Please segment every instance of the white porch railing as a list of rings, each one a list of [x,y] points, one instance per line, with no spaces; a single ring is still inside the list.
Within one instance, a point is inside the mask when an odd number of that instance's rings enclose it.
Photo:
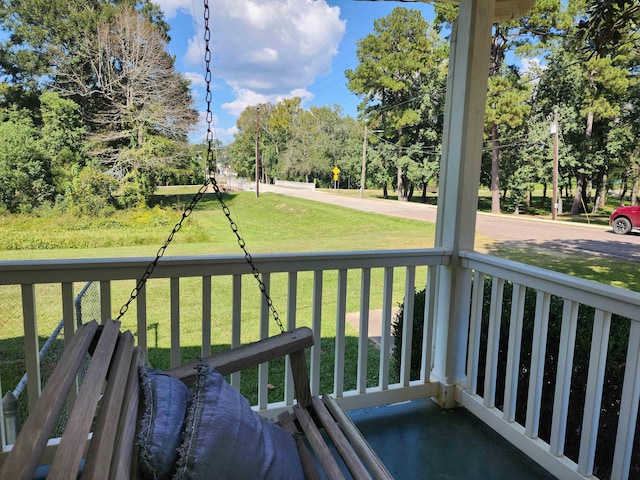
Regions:
[[[468,381],[459,391],[459,402],[538,463],[560,478],[582,478],[602,475],[614,479],[628,479],[632,457],[640,392],[640,294],[476,253],[465,253],[465,265],[474,271],[468,362]],[[619,367],[624,369],[623,383],[617,397],[605,405],[602,401],[605,390],[605,367],[613,358],[613,347],[622,351]],[[599,471],[593,471],[597,450],[606,448],[607,438],[615,439],[613,455],[601,454]],[[560,302],[561,315],[553,319],[556,335],[550,335],[550,304]],[[505,282],[509,282],[512,292],[510,306],[503,315]],[[586,331],[588,358],[574,357],[574,352],[585,342]],[[570,411],[579,415],[579,422],[568,431],[567,421]],[[601,432],[601,414],[607,414],[608,422],[617,424],[617,434],[613,434],[615,426],[608,423]],[[551,427],[541,439],[541,415]],[[565,456],[569,442],[577,443],[571,454],[576,462]],[[491,292],[484,293],[485,277],[491,279]],[[609,340],[613,321],[618,338]],[[524,331],[529,331],[530,344],[523,344]],[[530,358],[521,358],[522,352],[530,352]],[[532,316],[525,315],[525,310],[534,311]],[[614,382],[608,382],[609,389],[614,388]],[[527,391],[518,390],[528,384]]]
[[[594,472],[605,370],[611,322],[628,322],[626,355],[611,478],[627,479],[631,465],[640,390],[640,294],[475,253],[464,253],[462,263],[474,272],[468,363],[468,382],[458,387],[458,402],[559,478],[587,478]],[[439,385],[429,379],[435,329],[433,294],[425,301],[422,370],[419,379],[410,373],[414,290],[433,285],[438,266],[450,263],[450,252],[438,249],[425,250],[255,255],[255,261],[288,329],[303,325],[311,326],[317,339],[309,357],[312,393],[332,393],[347,410],[438,395]],[[213,345],[237,346],[242,342],[257,340],[248,333],[258,331],[260,339],[278,333],[242,256],[168,258],[160,262],[149,283],[123,320],[123,327],[133,330],[140,344],[150,355],[159,348],[169,352],[166,367],[185,361],[185,351],[197,350],[197,355],[209,355]],[[30,404],[40,395],[41,379],[37,337],[50,334],[48,325],[64,317],[66,342],[75,330],[73,299],[86,280],[100,282],[101,317],[114,317],[149,261],[141,259],[112,259],[8,262],[0,262],[0,295],[6,322],[22,324]],[[593,307],[590,349],[585,393],[579,406],[571,395],[575,363],[573,354],[583,306]],[[293,402],[292,380],[286,378],[283,396],[275,401],[268,395],[269,365],[259,367],[256,408],[269,417]],[[400,375],[396,379],[390,374],[392,305],[405,302]],[[381,310],[381,340],[377,378],[366,380],[369,357],[369,319],[373,310]],[[573,461],[565,455],[568,410],[584,407],[578,451]],[[548,349],[550,304],[555,300],[563,302],[558,348]],[[333,338],[332,368],[327,369],[319,352],[322,336]],[[345,360],[345,346],[349,336],[357,336],[357,365]],[[510,310],[502,318],[504,285],[513,285]],[[348,312],[360,312],[357,331],[346,322]],[[552,419],[550,433],[540,431],[540,417]],[[526,292],[534,292],[535,302],[533,319],[525,313],[531,309]],[[491,278],[492,290],[484,292],[484,278]],[[553,388],[551,405],[544,401],[547,390]],[[231,377],[232,385],[240,386],[240,375]],[[523,345],[523,338],[531,333],[531,345]],[[551,382],[550,362],[557,366]],[[3,451],[8,448],[2,431]]]
[[[430,250],[271,255],[254,255],[254,262],[261,272],[262,280],[272,295],[288,330],[303,325],[311,326],[316,336],[310,359],[311,393],[320,394],[321,372],[326,385],[326,372],[321,363],[320,342],[323,331],[335,332],[332,393],[347,410],[432,396],[430,381],[410,381],[408,361],[402,360],[400,382],[390,380],[392,307],[408,297],[411,306],[415,285],[425,287],[431,266],[445,264],[449,258],[446,251]],[[169,351],[170,366],[180,365],[182,351],[187,346],[199,346],[197,355],[211,355],[212,345],[238,346],[242,342],[258,340],[249,333],[259,331],[260,339],[278,333],[270,317],[268,309],[242,255],[241,256],[163,258],[123,321],[123,328],[131,329],[137,337],[138,344],[146,351],[159,347]],[[76,292],[88,281],[99,282],[101,318],[114,318],[148,264],[148,260],[136,259],[0,262],[0,292],[5,309],[12,302],[15,317],[2,320],[23,326],[29,408],[40,395],[42,382],[39,354],[38,336],[49,336],[51,319],[59,318],[62,311],[65,343],[71,338],[76,327],[73,303]],[[378,381],[374,386],[367,385],[367,369],[369,348],[368,331],[370,310],[382,310],[382,330]],[[281,407],[294,404],[292,378],[285,379],[284,398],[268,403],[268,364],[259,368],[256,408],[267,416],[276,415]],[[345,387],[345,370],[355,365],[345,362],[345,337],[357,335],[347,326],[346,315],[354,311],[359,312],[357,379],[355,387]],[[240,388],[240,373],[231,377],[231,384]],[[412,308],[406,308],[406,316],[413,316]],[[405,339],[411,344],[410,328]],[[432,338],[432,327],[425,330]],[[156,333],[149,339],[150,328]]]

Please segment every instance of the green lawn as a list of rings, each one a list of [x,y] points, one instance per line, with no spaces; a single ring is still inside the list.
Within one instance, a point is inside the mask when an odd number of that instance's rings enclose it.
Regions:
[[[258,199],[250,192],[224,194],[224,199],[251,253],[308,251],[357,250],[433,247],[435,225],[415,221],[382,216],[264,192]],[[154,209],[116,213],[113,217],[79,219],[69,216],[38,217],[6,216],[0,218],[0,260],[14,259],[153,256],[179,218],[188,196],[172,194],[158,198],[158,205]],[[177,236],[167,254],[219,254],[242,253],[214,194],[206,194]]]
[[[426,248],[433,246],[435,225],[426,223],[384,216],[268,193],[256,198],[253,192],[226,193],[224,199],[251,253]],[[77,218],[65,215],[0,217],[0,260],[62,258],[153,256],[179,218],[195,187],[161,189],[154,208],[118,213],[108,218]],[[640,290],[635,263],[594,257],[586,266],[583,258],[537,251],[533,248],[508,249],[479,242],[480,248],[493,254],[622,287]],[[207,194],[168,249],[167,255],[222,254],[242,253],[214,194]],[[22,356],[22,331],[19,287],[0,287],[0,369],[3,391],[14,387],[24,370]],[[159,367],[166,367],[169,342],[168,315],[168,280],[151,280],[148,290],[148,301],[150,359]],[[200,285],[197,279],[184,279],[181,283],[181,326],[182,358],[189,360],[199,356]],[[37,290],[40,334],[43,342],[62,316],[59,285],[38,285]],[[231,303],[229,279],[216,280],[213,287],[221,300],[214,308],[213,338],[229,339]],[[259,291],[248,279],[243,285],[243,341],[257,338],[259,315],[254,301]],[[298,324],[309,324],[311,317],[312,274],[301,273],[298,280]],[[336,274],[326,273],[324,281],[323,311],[328,319],[335,318]],[[322,333],[325,368],[331,368],[332,337],[335,333],[334,323],[327,319]],[[347,299],[348,311],[359,310],[359,272],[350,272],[348,284],[353,287]],[[115,310],[125,301],[134,282],[114,282],[112,298]],[[273,275],[271,290],[279,310],[286,309],[277,299],[286,297],[286,276]],[[371,298],[381,299],[382,273],[373,271]],[[355,331],[348,329],[348,357],[356,354]],[[377,352],[372,348],[369,368],[376,376]],[[135,315],[126,315],[123,323],[125,328],[134,328]],[[349,386],[355,379],[355,370],[346,376]],[[393,300],[401,302],[402,292],[396,291]],[[228,348],[224,343],[213,348]],[[249,374],[246,383],[254,382]]]
[[[433,245],[434,225],[382,216],[266,193],[257,198],[250,192],[226,194],[224,198],[251,253],[307,251],[360,250],[429,247]],[[3,216],[0,220],[0,260],[65,258],[153,256],[180,217],[183,205],[191,198],[187,189],[170,189],[167,195],[159,195],[154,209],[118,213],[108,218],[76,218],[62,215],[43,217]],[[167,255],[222,254],[238,254],[242,253],[214,195],[207,194],[167,250]],[[19,286],[0,287],[0,340],[0,372],[4,391],[14,388],[24,370],[22,354],[22,328]],[[148,302],[150,359],[158,367],[168,367],[169,327],[169,280],[152,280],[147,289]],[[181,340],[183,360],[191,360],[199,356],[201,288],[198,279],[182,279],[181,285]],[[59,285],[37,285],[38,328],[42,344],[62,316]],[[221,300],[214,305],[213,338],[230,339],[231,279],[214,279],[213,290]],[[243,342],[257,339],[259,313],[254,303],[259,291],[249,276],[243,285]],[[309,325],[311,320],[312,273],[301,273],[298,280],[298,324]],[[329,271],[324,277],[323,313],[329,318],[335,315],[337,274]],[[271,293],[283,318],[285,306],[276,300],[286,298],[286,275],[272,275]],[[115,312],[127,298],[134,282],[112,282],[112,298]],[[352,272],[349,277],[348,311],[358,311],[359,272]],[[323,348],[327,369],[331,362],[331,338],[335,336],[335,323],[327,320],[323,329]],[[382,299],[382,271],[372,273],[372,298]],[[135,315],[126,315],[123,320],[123,328],[135,328]],[[354,355],[356,331],[350,330],[349,355]],[[371,349],[371,370],[375,371],[376,351]],[[349,389],[355,380],[355,371],[346,381]],[[214,350],[228,348],[226,344],[214,345]],[[398,300],[402,298],[402,290],[394,293]],[[82,285],[76,285],[76,293]]]

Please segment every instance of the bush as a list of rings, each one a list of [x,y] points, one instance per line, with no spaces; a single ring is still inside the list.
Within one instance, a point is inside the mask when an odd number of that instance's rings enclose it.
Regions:
[[[412,340],[410,377],[412,380],[420,378],[420,373],[422,353],[423,325],[424,321],[424,313],[426,293],[424,289],[415,293],[414,300],[413,327]],[[392,328],[391,332],[394,338],[394,345],[392,353],[393,362],[392,367],[397,376],[399,375],[401,363],[403,322],[404,310],[404,303],[399,305],[399,309],[392,323]]]

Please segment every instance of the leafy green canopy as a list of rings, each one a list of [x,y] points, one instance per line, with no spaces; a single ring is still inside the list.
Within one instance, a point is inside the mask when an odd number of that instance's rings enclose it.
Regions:
[[[0,47],[0,107],[28,111],[33,124],[34,141],[39,141],[48,159],[47,176],[63,206],[69,204],[63,200],[85,166],[93,164],[97,172],[108,173],[120,182],[123,198],[131,198],[135,203],[148,201],[154,186],[190,162],[186,135],[197,120],[189,88],[189,81],[174,69],[174,59],[166,50],[169,28],[158,6],[147,0],[72,0],[68,1],[12,0],[0,4],[0,26],[7,34]],[[53,199],[41,196],[31,202],[34,206]],[[5,198],[13,194],[5,190]]]
[[[378,165],[378,180],[386,190],[387,183],[393,183],[393,171],[400,198],[409,198],[414,184],[422,183],[425,188],[428,181],[437,174],[437,149],[441,141],[448,46],[433,27],[421,16],[420,11],[397,7],[388,16],[375,21],[373,32],[357,42],[358,48],[356,53],[359,63],[356,69],[345,71],[349,89],[362,99],[359,109],[361,117],[373,128],[383,130],[380,136],[384,141],[378,154],[382,161]],[[396,154],[392,154],[387,142],[395,145]]]

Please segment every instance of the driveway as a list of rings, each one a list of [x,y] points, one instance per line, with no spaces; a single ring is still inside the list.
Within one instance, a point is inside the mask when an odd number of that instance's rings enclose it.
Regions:
[[[634,233],[622,236],[614,234],[609,226],[600,226],[538,219],[508,214],[498,215],[478,212],[476,223],[476,232],[486,238],[510,248],[527,245],[545,249],[579,252],[589,255],[605,255],[628,260],[640,261],[640,234]],[[279,187],[261,184],[260,191],[277,193],[369,212],[435,223],[437,207],[418,203],[399,202],[394,200],[375,199],[336,195],[322,191]]]

